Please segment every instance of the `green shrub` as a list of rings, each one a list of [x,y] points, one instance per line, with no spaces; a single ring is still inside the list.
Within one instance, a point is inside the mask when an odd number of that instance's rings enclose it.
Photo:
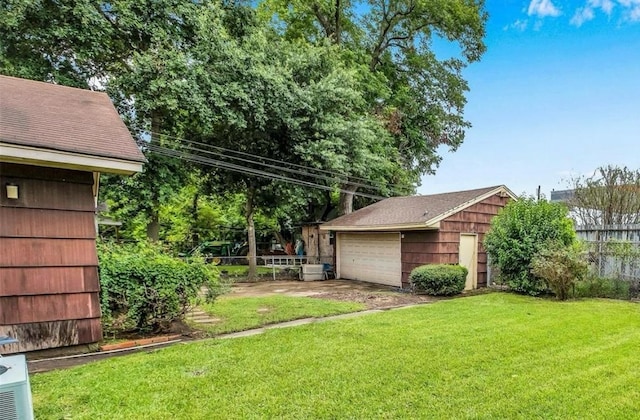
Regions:
[[[574,289],[574,297],[595,298],[602,298],[621,299],[625,300],[630,298],[630,289],[631,283],[622,279],[601,277],[594,275],[589,275],[581,281],[576,282]]]
[[[465,283],[468,272],[466,268],[459,265],[447,265],[440,264],[436,265],[426,265],[415,268],[410,274],[409,279],[415,291],[437,296],[448,296],[461,293],[465,286]]]
[[[147,244],[122,246],[111,244],[100,244],[98,248],[101,291],[101,306],[103,317],[103,324],[106,332],[134,331],[141,332],[159,332],[167,330],[173,322],[183,318],[190,304],[197,296],[202,286],[207,286],[209,291],[208,299],[213,300],[220,292],[220,285],[215,267],[205,264],[202,259],[193,259],[187,262],[164,253],[160,247]]]
[[[531,270],[534,275],[545,280],[548,286],[555,294],[558,299],[565,300],[569,297],[569,293],[576,281],[580,280],[586,277],[588,270],[588,265],[586,260],[578,246],[571,247],[550,245],[540,250],[533,259],[531,265]]]
[[[545,281],[531,272],[530,267],[535,255],[550,242],[567,247],[571,246],[577,241],[572,220],[568,218],[568,211],[565,206],[557,203],[550,203],[544,200],[538,201],[531,198],[522,198],[517,201],[510,202],[492,221],[490,231],[486,234],[483,244],[492,262],[500,271],[501,276],[509,287],[516,292],[535,295],[545,292],[547,288]]]

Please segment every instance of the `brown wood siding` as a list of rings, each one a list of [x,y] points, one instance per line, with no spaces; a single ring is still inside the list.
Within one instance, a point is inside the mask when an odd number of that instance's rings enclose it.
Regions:
[[[439,252],[438,231],[417,231],[415,232],[404,232],[401,236],[401,250],[402,272],[402,281],[403,287],[409,286],[408,277],[411,271],[415,268],[422,265],[436,263],[439,258]]]
[[[57,210],[0,207],[0,238],[20,237],[33,238],[94,239],[96,234],[94,224],[94,213]]]
[[[0,191],[0,310],[0,336],[3,332],[20,339],[21,343],[7,351],[27,351],[96,342],[101,338],[99,296],[98,265],[95,243],[93,173],[11,164],[0,164],[0,186],[9,183],[18,185],[19,199],[7,199],[5,191]]]
[[[54,239],[32,238],[0,238],[0,247],[3,251],[0,255],[0,267],[40,267],[63,266],[97,266],[97,258],[94,239]]]
[[[0,271],[1,278],[0,283],[0,297],[33,295],[46,294],[57,294],[91,292],[99,292],[99,286],[97,267],[87,266],[85,267],[33,267],[25,268],[21,267],[13,268],[5,268]]]
[[[2,347],[3,353],[12,353],[39,350],[46,348],[51,348],[68,346],[91,343],[94,343],[102,339],[102,332],[100,318],[45,322],[27,324],[5,325],[0,325],[0,335],[8,335],[18,339],[20,343]]]
[[[459,251],[460,233],[474,233],[478,234],[477,287],[483,287],[487,286],[487,256],[482,244],[485,233],[489,230],[491,219],[505,206],[509,199],[496,194],[459,212],[452,215],[441,222],[439,231],[406,232],[402,240],[402,282],[405,287],[409,285],[408,278],[411,271],[418,266],[425,264],[457,264],[459,260]]]
[[[0,314],[0,325],[31,323],[45,321],[52,321],[74,319],[96,318],[100,316],[100,311],[98,293],[75,293],[73,294],[64,294],[24,296],[0,297],[0,304],[1,309]]]

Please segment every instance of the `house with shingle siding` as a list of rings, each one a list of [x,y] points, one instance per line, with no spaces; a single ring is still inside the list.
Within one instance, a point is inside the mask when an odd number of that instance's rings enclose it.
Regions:
[[[510,201],[517,198],[507,187],[502,185],[471,190],[420,196],[394,197],[386,199],[323,224],[321,230],[334,232],[336,240],[335,258],[337,278],[366,281],[400,287],[409,287],[409,275],[414,268],[426,264],[460,264],[469,270],[466,286],[467,290],[486,286],[488,269],[486,253],[482,245],[485,233],[489,230],[491,219]]]
[[[95,242],[96,238],[95,212],[100,173],[111,173],[129,175],[141,171],[144,157],[106,94],[0,75],[0,334],[17,338],[19,343],[4,347],[5,352],[29,351],[94,343],[102,338],[100,319],[98,264]]]

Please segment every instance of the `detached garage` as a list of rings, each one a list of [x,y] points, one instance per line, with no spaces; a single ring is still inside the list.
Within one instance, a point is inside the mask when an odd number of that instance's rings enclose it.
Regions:
[[[489,229],[491,219],[515,196],[505,185],[485,188],[433,195],[389,198],[322,225],[321,230],[334,232],[336,236],[336,273],[338,278],[365,281],[399,287],[407,287],[409,274],[416,267],[426,264],[461,264],[469,269],[466,290],[487,286],[487,257],[482,245],[483,236]]]

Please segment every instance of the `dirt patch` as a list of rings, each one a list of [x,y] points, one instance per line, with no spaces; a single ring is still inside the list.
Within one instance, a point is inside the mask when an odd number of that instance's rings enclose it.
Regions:
[[[406,305],[432,302],[436,300],[432,297],[400,292],[368,292],[353,290],[347,291],[327,292],[313,295],[309,297],[315,298],[354,302],[362,303],[366,305],[367,309],[379,309]]]

